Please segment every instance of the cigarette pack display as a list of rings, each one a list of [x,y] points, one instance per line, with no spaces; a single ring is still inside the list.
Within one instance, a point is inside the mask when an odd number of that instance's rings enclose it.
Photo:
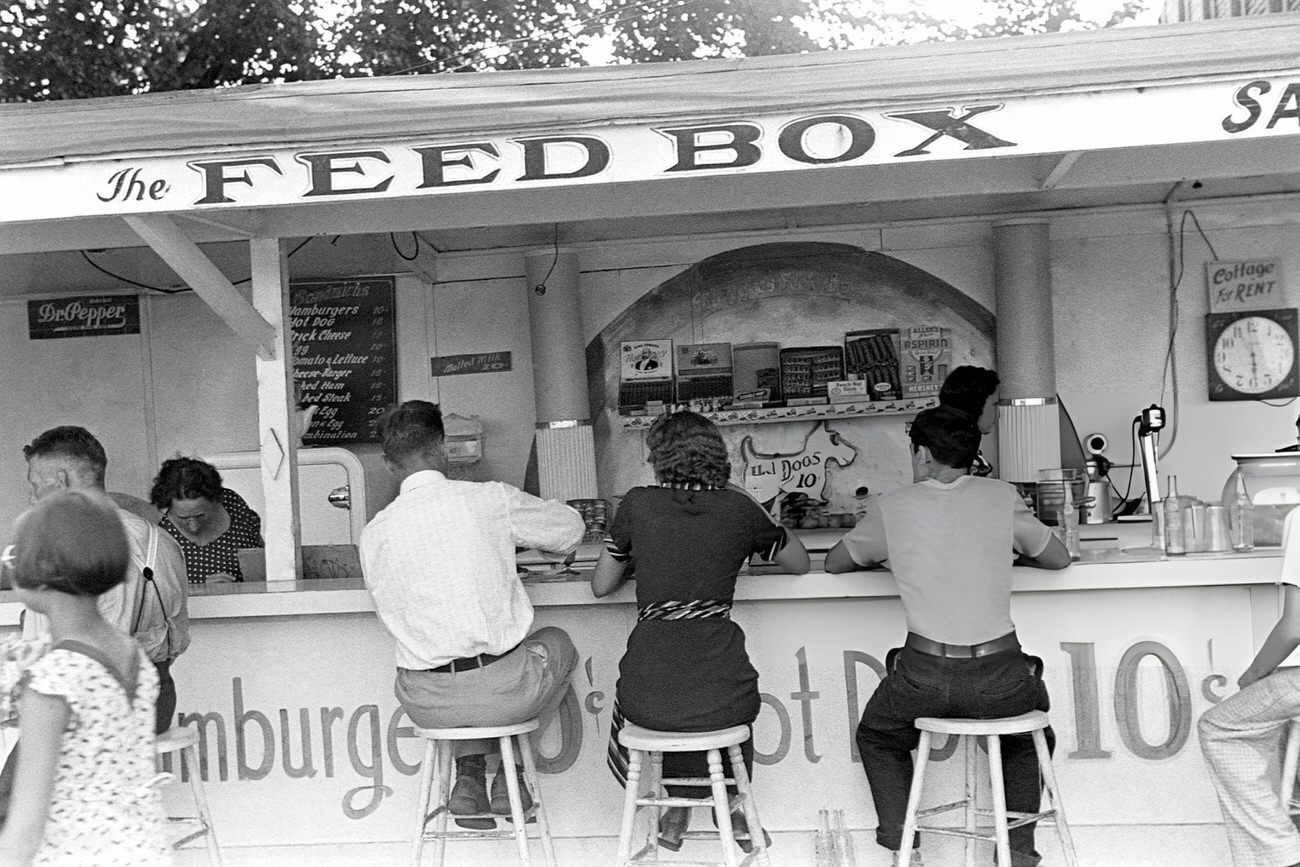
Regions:
[[[899,356],[899,330],[887,328],[852,331],[845,334],[845,350],[847,371],[851,377],[866,380],[871,400],[896,400],[902,396]]]
[[[791,398],[822,397],[827,396],[827,383],[844,379],[844,352],[841,346],[787,348],[780,350],[780,380],[782,396],[788,403]]]
[[[902,393],[905,398],[934,396],[938,394],[942,383],[951,369],[951,355],[948,329],[940,326],[919,326],[907,329],[901,336]]]
[[[673,341],[666,339],[638,339],[622,341],[620,347],[620,377],[619,408],[624,409],[646,406],[656,401],[671,403],[674,398],[673,359]]]
[[[755,397],[741,397],[762,389],[767,389],[767,395],[760,399],[766,401],[779,401],[781,397],[780,390],[780,376],[779,345],[774,342],[755,342],[757,343],[737,344],[732,347],[735,395],[738,399],[754,401]]]

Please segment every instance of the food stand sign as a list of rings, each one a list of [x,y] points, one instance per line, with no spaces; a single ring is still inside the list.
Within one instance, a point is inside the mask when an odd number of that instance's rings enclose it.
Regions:
[[[578,130],[526,130],[504,135],[471,135],[462,139],[394,140],[331,147],[272,147],[29,165],[0,171],[0,201],[23,202],[23,221],[98,215],[278,206],[323,201],[371,200],[704,176],[796,171],[835,166],[881,165],[1000,156],[1016,156],[1300,134],[1300,81],[1283,78],[1203,82],[1186,85],[973,100],[946,106],[897,106],[887,110],[847,104],[810,113],[763,115],[725,119],[688,118],[662,125],[621,124]]]
[[[116,295],[112,296],[81,296],[69,298],[28,300],[29,338],[33,340],[130,334],[140,334],[139,297],[134,295]]]

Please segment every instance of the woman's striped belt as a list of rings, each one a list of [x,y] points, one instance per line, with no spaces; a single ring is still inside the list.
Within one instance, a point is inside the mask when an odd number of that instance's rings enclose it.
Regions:
[[[731,600],[713,599],[715,600],[695,600],[685,601],[671,600],[652,603],[638,610],[638,621],[659,620],[710,619],[715,618],[729,619],[732,604]]]

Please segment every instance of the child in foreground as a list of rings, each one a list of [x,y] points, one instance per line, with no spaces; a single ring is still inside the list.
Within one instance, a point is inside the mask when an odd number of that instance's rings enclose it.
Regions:
[[[170,863],[155,779],[153,739],[157,675],[140,645],[102,619],[95,604],[98,596],[124,580],[129,556],[126,535],[110,503],[91,493],[69,490],[48,496],[18,518],[11,543],[0,556],[0,569],[25,606],[50,618],[51,648],[31,665],[17,688],[21,749],[9,818],[0,834],[0,863],[7,865],[158,865]]]

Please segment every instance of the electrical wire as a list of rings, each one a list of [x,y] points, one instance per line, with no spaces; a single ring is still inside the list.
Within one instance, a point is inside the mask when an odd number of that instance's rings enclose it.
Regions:
[[[176,289],[172,289],[140,283],[113,272],[101,266],[92,260],[86,250],[80,250],[81,257],[94,269],[112,278],[135,287],[163,294],[178,294],[192,290],[187,287]]]
[[[1128,505],[1136,462],[1138,458],[1137,449],[1137,429],[1140,417],[1135,417],[1131,424],[1131,435],[1130,439],[1131,453],[1128,477],[1124,494],[1120,496],[1120,502],[1112,509],[1111,514],[1113,518],[1121,513]],[[1119,494],[1118,487],[1111,481],[1112,488]]]
[[[558,223],[554,224],[553,247],[554,249],[552,262],[545,276],[536,288],[539,290],[544,290],[558,262]]]
[[[405,261],[413,261],[419,257],[421,238],[413,231],[409,232],[415,243],[415,248],[412,255],[408,256],[402,252],[396,241],[395,233],[389,232],[390,242],[396,254]]]

